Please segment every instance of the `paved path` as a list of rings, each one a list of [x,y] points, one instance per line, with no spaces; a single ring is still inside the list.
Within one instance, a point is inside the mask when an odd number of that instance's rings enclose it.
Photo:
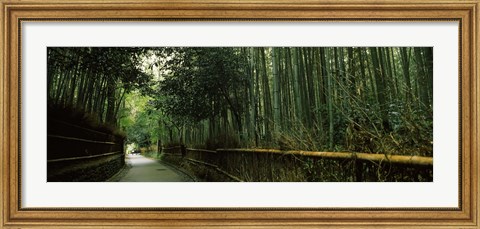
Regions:
[[[128,182],[188,182],[193,180],[184,174],[169,167],[155,160],[147,158],[143,156],[139,155],[132,155],[128,154],[130,155],[126,155],[126,162],[128,167],[125,171],[121,172],[114,177],[111,181]]]

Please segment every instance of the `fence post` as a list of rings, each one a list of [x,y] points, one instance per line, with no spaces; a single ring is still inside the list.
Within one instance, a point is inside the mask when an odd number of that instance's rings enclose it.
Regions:
[[[353,172],[352,177],[353,175],[353,181],[358,182],[364,181],[363,180],[363,164],[362,160],[358,160],[357,156],[358,155],[354,153],[352,156],[353,162]]]
[[[355,182],[362,182],[363,180],[363,163],[362,161],[355,158],[354,161],[354,170]]]
[[[352,160],[352,181],[357,182],[361,182],[362,180],[363,166],[363,162],[357,158],[357,154],[355,153],[353,153],[351,158]]]
[[[181,144],[183,145],[180,145],[182,158],[184,158],[186,155],[186,149],[185,145]]]
[[[159,140],[157,140],[157,155],[158,157],[161,153],[162,148],[161,141]]]
[[[125,144],[125,140],[123,137],[121,140],[121,152],[123,153],[122,160],[122,166],[126,165],[125,164],[126,157]]]

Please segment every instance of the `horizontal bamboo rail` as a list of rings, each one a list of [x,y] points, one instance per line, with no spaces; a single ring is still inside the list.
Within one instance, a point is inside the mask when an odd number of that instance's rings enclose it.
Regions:
[[[99,131],[90,127],[80,126],[64,121],[49,118],[47,132],[47,181],[57,182],[58,181],[64,182],[75,181],[104,181],[117,172],[124,166],[124,137],[113,133]]]
[[[273,149],[217,149],[217,152],[248,153],[271,153],[276,154],[291,155],[304,156],[325,158],[338,159],[354,159],[367,161],[380,162],[387,162],[397,164],[411,165],[422,166],[433,166],[433,157],[414,156],[394,155],[363,153],[341,152],[326,152],[304,151],[285,151]]]
[[[179,154],[165,152],[162,154],[169,155],[179,157],[183,157],[183,155]]]
[[[107,156],[119,154],[123,154],[123,152],[119,151],[114,151],[116,152],[112,152],[101,154],[88,156],[76,157],[65,158],[57,159],[47,160],[47,163],[63,162],[66,161],[83,160],[90,159],[94,158]]]
[[[214,168],[216,170],[221,173],[238,182],[245,182],[239,178],[232,175],[221,169],[216,165],[201,161],[189,158],[186,158],[186,160],[187,160],[194,163],[200,164]]]
[[[293,166],[293,176],[291,181],[306,181],[304,180],[295,180],[296,178],[307,179],[311,171],[301,171],[296,175],[298,168],[302,168],[302,164],[294,164],[300,162],[303,157],[329,159],[333,161],[347,162],[350,161],[354,163],[341,164],[326,164],[327,174],[320,173],[315,175],[318,179],[326,181],[339,181],[338,179],[353,181],[383,181],[388,180],[395,181],[404,179],[409,181],[414,180],[428,180],[432,177],[433,161],[433,157],[377,154],[371,153],[343,152],[324,152],[293,150],[286,151],[275,149],[224,149],[210,150],[187,148],[183,146],[176,146],[169,149],[180,148],[184,151],[191,152],[196,152],[200,154],[200,158],[196,158],[198,154],[184,154],[175,156],[181,156],[184,161],[194,164],[201,165],[214,170],[237,181],[278,181],[279,178],[260,177],[256,167],[265,162],[265,169],[262,168],[260,172],[277,172],[286,176],[285,167]],[[333,177],[329,175],[327,170],[338,167],[339,168],[348,168]],[[409,175],[414,170],[402,169],[406,167],[420,169],[421,177],[417,177],[413,175]],[[383,168],[385,165],[394,167],[389,167],[387,172],[381,176],[375,168]],[[390,169],[393,168],[395,174],[389,177]],[[167,150],[162,152],[169,155],[171,153]],[[318,167],[313,170],[322,170],[322,167]],[[369,174],[368,171],[372,171],[376,174]],[[369,170],[364,168],[373,168]],[[394,169],[400,169],[398,172]],[[285,163],[283,167],[281,163]],[[367,170],[367,174],[363,173]]]
[[[186,148],[186,150],[191,151],[200,152],[211,153],[215,154],[218,152],[214,150],[197,149],[190,148]]]
[[[162,150],[168,150],[181,148],[181,146],[171,146],[173,147],[162,148]]]
[[[48,137],[60,139],[76,141],[87,142],[87,143],[102,144],[114,145],[117,143],[113,142],[107,142],[91,140],[78,138],[70,137],[61,136],[57,135],[50,135],[50,134],[46,136]]]
[[[81,126],[73,124],[63,121],[55,119],[50,119],[47,121],[51,121],[59,123],[63,125],[69,126],[72,127],[79,129],[81,129],[92,133],[99,134],[107,136],[113,135],[114,134],[110,134],[103,132],[95,130]]]

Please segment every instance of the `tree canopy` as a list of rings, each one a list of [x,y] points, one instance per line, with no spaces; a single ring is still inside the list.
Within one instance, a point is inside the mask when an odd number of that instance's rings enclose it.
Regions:
[[[366,152],[432,156],[433,149],[433,47],[184,47],[112,48],[102,47],[50,47],[48,51],[48,90],[49,106],[72,107],[82,110],[98,118],[102,123],[109,123],[126,130],[129,140],[146,146],[157,143],[179,142],[189,145],[207,148],[236,146],[310,150]]]

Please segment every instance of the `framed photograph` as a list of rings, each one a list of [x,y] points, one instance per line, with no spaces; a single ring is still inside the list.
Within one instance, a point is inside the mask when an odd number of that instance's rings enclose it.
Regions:
[[[478,156],[479,78],[478,51],[479,1],[471,1],[323,1],[177,1],[18,1],[2,1],[1,103],[1,226],[7,228],[32,228],[205,227],[347,227],[478,228]]]

